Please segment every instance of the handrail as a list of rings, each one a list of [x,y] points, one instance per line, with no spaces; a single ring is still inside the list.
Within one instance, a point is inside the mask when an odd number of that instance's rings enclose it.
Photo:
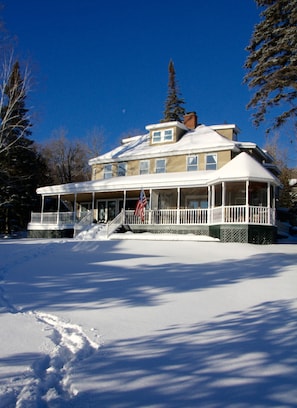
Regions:
[[[122,208],[122,210],[113,220],[109,221],[107,225],[106,234],[107,238],[119,227],[122,225],[123,225],[124,217],[124,211]]]

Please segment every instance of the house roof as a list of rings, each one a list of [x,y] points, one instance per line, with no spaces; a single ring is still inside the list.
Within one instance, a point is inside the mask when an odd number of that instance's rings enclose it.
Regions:
[[[219,134],[209,126],[200,125],[193,130],[188,130],[179,141],[172,143],[150,145],[150,134],[141,135],[137,137],[132,137],[131,140],[125,138],[125,143],[110,151],[98,157],[91,159],[88,164],[92,165],[98,163],[109,163],[129,160],[146,159],[157,157],[166,157],[181,154],[190,154],[202,152],[207,152],[227,150],[232,150],[239,151],[235,142]],[[148,125],[147,129],[151,127]]]
[[[280,186],[279,180],[274,176],[268,170],[252,157],[248,153],[242,152],[233,159],[226,164],[214,174],[211,178],[211,183],[222,181],[250,180],[254,181],[269,182]]]

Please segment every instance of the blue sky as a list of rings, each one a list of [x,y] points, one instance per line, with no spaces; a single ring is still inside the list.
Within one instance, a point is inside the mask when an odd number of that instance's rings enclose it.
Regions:
[[[9,32],[18,37],[17,52],[24,59],[29,61],[34,78],[34,85],[27,104],[34,116],[33,139],[39,142],[49,139],[54,131],[62,127],[68,130],[68,136],[72,138],[83,138],[96,127],[104,131],[105,149],[116,146],[121,137],[137,130],[144,133],[146,125],[159,122],[162,117],[167,94],[168,74],[168,63],[171,58],[174,62],[178,83],[187,111],[197,111],[199,122],[209,125],[223,123],[236,123],[241,130],[240,141],[256,141],[261,147],[265,142],[264,128],[257,130],[252,126],[251,113],[245,109],[251,94],[243,83],[244,63],[247,55],[245,48],[248,44],[255,24],[259,21],[259,13],[254,0],[188,0],[184,2],[173,0],[127,1],[75,0],[1,0],[5,7],[1,14]]]

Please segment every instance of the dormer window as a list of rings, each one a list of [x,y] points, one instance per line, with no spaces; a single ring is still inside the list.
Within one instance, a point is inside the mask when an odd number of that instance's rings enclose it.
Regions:
[[[173,139],[173,130],[171,129],[167,129],[169,130],[165,130],[164,133],[164,141],[172,141]]]
[[[172,142],[173,140],[173,129],[168,129],[164,130],[152,131],[152,143],[157,143]]]
[[[157,131],[153,132],[153,143],[160,143],[161,141],[161,131]]]

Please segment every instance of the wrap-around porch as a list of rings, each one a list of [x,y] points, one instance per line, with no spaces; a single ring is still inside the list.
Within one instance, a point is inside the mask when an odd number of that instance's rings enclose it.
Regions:
[[[246,181],[223,181],[212,185],[186,188],[179,187],[171,188],[144,188],[147,200],[143,219],[134,214],[140,190],[129,190],[106,192],[93,191],[89,193],[59,194],[55,196],[42,196],[41,213],[32,213],[31,222],[28,229],[32,230],[43,229],[65,230],[70,229],[79,230],[93,223],[103,223],[107,225],[107,236],[120,226],[124,226],[133,231],[151,231],[150,226],[154,226],[154,231],[161,232],[165,227],[176,226],[176,232],[187,231],[201,234],[203,229],[199,231],[199,226],[229,225],[252,225],[275,226],[275,186],[269,183],[244,180]],[[57,211],[51,211],[55,205],[57,206]]]

